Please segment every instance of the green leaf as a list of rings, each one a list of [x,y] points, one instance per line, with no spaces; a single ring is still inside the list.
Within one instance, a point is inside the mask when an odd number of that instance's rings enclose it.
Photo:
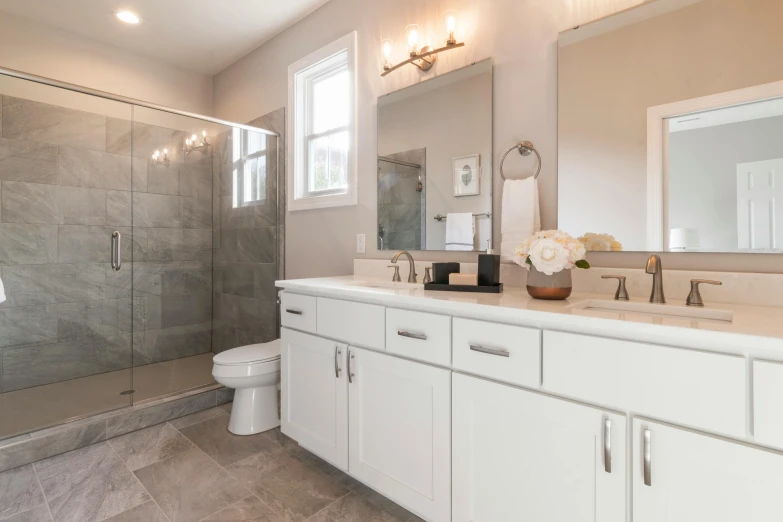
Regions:
[[[528,256],[525,261],[525,263],[532,266],[532,262],[529,256]]]
[[[585,260],[578,260],[577,262],[576,260],[575,266],[582,269],[589,269],[590,267],[589,263]]]

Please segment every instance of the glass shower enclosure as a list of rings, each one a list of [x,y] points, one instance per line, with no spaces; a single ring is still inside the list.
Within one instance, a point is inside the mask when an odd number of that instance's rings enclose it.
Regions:
[[[77,419],[215,384],[210,373],[214,353],[239,345],[273,340],[277,320],[274,281],[278,274],[277,207],[278,135],[271,131],[219,121],[14,72],[0,71],[0,276],[7,299],[0,304],[0,440]]]

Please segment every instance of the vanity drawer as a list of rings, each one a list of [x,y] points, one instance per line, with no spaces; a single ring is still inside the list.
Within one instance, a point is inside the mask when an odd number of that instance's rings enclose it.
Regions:
[[[447,366],[451,363],[451,317],[442,315],[388,308],[386,312],[386,350],[391,353],[440,365]]]
[[[743,357],[666,347],[642,343],[557,332],[545,331],[543,337],[543,389],[584,401],[612,408],[633,411],[634,413],[733,436],[746,436],[746,365]]]
[[[530,387],[538,387],[540,383],[541,341],[541,331],[537,329],[497,324],[460,318],[453,318],[453,367],[457,369],[498,380]]]
[[[316,318],[317,312],[317,306],[315,297],[283,292],[280,294],[281,302],[280,308],[281,320],[281,325],[284,327],[315,333],[317,324]]]
[[[759,442],[783,448],[783,363],[760,361],[753,361],[753,401],[754,437]]]
[[[385,307],[377,305],[318,297],[317,332],[318,334],[345,342],[360,347],[384,350],[384,335]]]

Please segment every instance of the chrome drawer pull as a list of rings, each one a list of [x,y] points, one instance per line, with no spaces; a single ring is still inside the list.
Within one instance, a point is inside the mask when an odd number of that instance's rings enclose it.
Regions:
[[[611,443],[611,427],[612,423],[610,419],[606,418],[608,419],[604,419],[604,435],[603,439],[604,461],[604,467],[606,473],[612,473],[612,466]]]
[[[351,362],[354,358],[354,354],[349,350],[348,352],[347,363],[347,371],[349,384],[353,383],[353,377],[355,376],[352,369],[352,366]]]
[[[290,314],[297,315],[303,315],[303,312],[299,310],[293,309],[286,309],[286,312]]]
[[[643,468],[644,484],[651,487],[651,433],[649,429],[645,429],[643,433]]]
[[[427,336],[424,334],[419,334],[407,332],[406,331],[398,330],[397,335],[398,333],[398,336],[419,340],[427,340]]]
[[[498,349],[488,348],[478,345],[470,345],[470,350],[483,353],[504,357],[510,357],[510,353],[504,349]]]
[[[334,361],[335,377],[339,379],[340,375],[341,369],[339,366],[339,356],[341,355],[341,351],[339,348],[339,346],[335,345]]]

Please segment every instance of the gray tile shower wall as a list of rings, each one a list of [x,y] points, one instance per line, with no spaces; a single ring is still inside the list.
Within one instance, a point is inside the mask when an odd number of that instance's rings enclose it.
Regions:
[[[139,365],[210,352],[212,348],[212,149],[184,155],[182,148],[187,132],[6,96],[0,94],[0,273],[8,300],[0,305],[0,393],[126,368],[131,364],[131,346],[135,349],[133,364]],[[110,237],[113,229],[123,233],[123,260],[128,268],[116,273],[110,269]],[[270,240],[262,236],[237,238],[237,253],[247,258],[260,241]],[[169,149],[170,166],[152,165],[149,159],[154,149]],[[133,293],[131,289],[131,255],[133,260]]]
[[[252,121],[248,124],[279,132],[280,138],[267,136],[259,148],[266,148],[265,178],[257,164],[249,165],[240,157],[234,158],[234,150],[242,148],[234,142],[240,139],[253,143],[240,133],[227,132],[218,137],[213,158],[213,189],[215,196],[213,200],[214,284],[213,351],[217,353],[228,349],[247,344],[270,341],[279,337],[277,297],[274,280],[284,277],[284,236],[285,194],[284,150],[285,142],[285,110],[282,108]],[[257,176],[250,181],[263,185],[264,196],[238,200],[235,184],[242,182],[238,176],[249,175]],[[280,154],[277,161],[278,138]]]

